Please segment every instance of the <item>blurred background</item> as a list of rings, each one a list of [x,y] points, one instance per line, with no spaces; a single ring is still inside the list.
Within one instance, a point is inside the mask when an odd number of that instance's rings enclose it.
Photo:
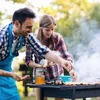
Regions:
[[[55,31],[56,31],[63,35],[67,48],[73,59],[76,72],[78,73],[78,76],[77,81],[100,81],[100,73],[97,71],[100,70],[100,0],[1,0],[2,3],[0,3],[0,27],[1,27],[11,22],[12,15],[14,11],[20,8],[27,7],[31,8],[36,14],[37,18],[36,19],[36,23],[33,28],[33,35],[37,29],[38,25],[38,21],[40,17],[44,14],[51,14],[56,19],[57,23],[57,25]],[[29,74],[32,76],[32,69],[26,66],[24,61],[25,53],[25,48],[22,48],[22,50],[20,50],[20,55],[14,59],[13,64],[13,71],[15,71],[22,75]],[[21,96],[22,98],[22,100],[28,100],[28,97],[30,97],[30,100],[31,100],[31,95],[32,97],[33,95],[32,100],[35,100],[35,93],[34,89],[27,88],[25,85],[27,82],[28,81],[24,82],[16,82],[17,85]]]

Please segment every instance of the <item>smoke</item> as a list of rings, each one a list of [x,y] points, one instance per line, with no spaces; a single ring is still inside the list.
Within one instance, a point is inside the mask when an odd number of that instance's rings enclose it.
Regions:
[[[100,69],[100,31],[98,25],[98,23],[97,22],[92,20],[92,21],[87,20],[87,19],[84,18],[79,21],[80,25],[79,23],[79,28],[78,28],[73,31],[73,35],[72,38],[69,43],[71,43],[72,49],[71,53],[73,57],[74,61],[74,66],[77,73],[77,81],[88,82],[100,81],[100,71],[99,73]]]

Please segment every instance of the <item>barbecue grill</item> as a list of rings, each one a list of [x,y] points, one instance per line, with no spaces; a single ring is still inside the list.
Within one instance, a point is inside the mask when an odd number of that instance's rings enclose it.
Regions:
[[[72,85],[64,85],[66,84],[61,85],[49,84],[39,85],[30,83],[26,85],[29,86],[31,88],[40,88],[41,92],[40,100],[44,100],[44,97],[51,97],[62,98],[66,98],[74,100],[77,98],[83,98],[83,100],[86,100],[86,98],[93,97],[99,97],[100,95],[100,84],[82,84],[74,85],[76,84]]]

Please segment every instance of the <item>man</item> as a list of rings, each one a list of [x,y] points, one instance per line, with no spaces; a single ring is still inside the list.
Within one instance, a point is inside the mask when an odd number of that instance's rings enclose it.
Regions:
[[[12,72],[11,64],[14,57],[18,56],[19,53],[18,52],[22,47],[23,46],[28,43],[33,48],[35,53],[40,55],[43,58],[45,58],[49,60],[50,61],[56,62],[60,64],[66,69],[69,71],[72,71],[72,76],[75,76],[75,74],[72,69],[73,69],[72,63],[65,60],[58,56],[52,51],[51,51],[46,47],[41,45],[37,39],[31,34],[30,33],[32,32],[32,28],[35,22],[35,14],[31,9],[25,8],[21,8],[23,9],[16,10],[13,15],[12,19],[12,23],[9,24],[4,27],[0,30],[0,69],[3,70],[10,72]],[[17,89],[15,83],[14,79],[16,79],[17,78],[5,77],[6,76],[7,76],[7,72],[6,75],[1,76],[0,77],[0,96],[0,100],[20,100],[20,97]],[[26,77],[19,79],[22,80],[27,79],[27,76],[24,76]]]

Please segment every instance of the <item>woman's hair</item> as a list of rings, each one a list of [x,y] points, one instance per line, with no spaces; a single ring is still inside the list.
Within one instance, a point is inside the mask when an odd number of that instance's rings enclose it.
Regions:
[[[42,28],[48,28],[48,26],[52,24],[55,25],[56,25],[56,21],[55,20],[51,15],[47,14],[46,14],[42,16],[39,22],[39,29],[37,35],[36,33],[38,40],[39,38],[40,43],[43,38],[43,32]],[[53,49],[54,47],[54,32],[53,35],[49,38],[48,39],[48,44],[47,44],[50,49]]]
[[[43,27],[46,28],[50,25],[52,25],[50,24],[56,25],[56,21],[55,20],[51,15],[47,14],[46,14],[42,16],[39,23],[39,27]]]

